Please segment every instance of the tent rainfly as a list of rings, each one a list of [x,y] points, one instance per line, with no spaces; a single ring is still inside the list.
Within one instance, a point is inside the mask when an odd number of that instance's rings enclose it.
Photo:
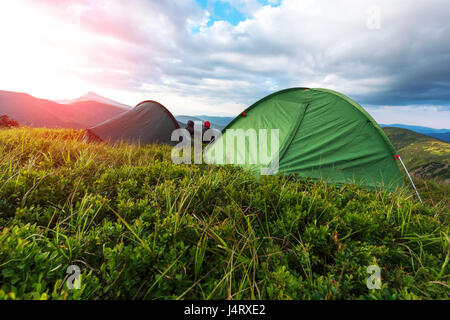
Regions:
[[[112,143],[116,143],[125,142],[135,144],[150,144],[154,143],[171,144],[175,144],[171,140],[172,131],[180,127],[172,114],[162,104],[151,100],[142,102],[132,109],[86,130],[85,133],[85,141],[106,141]]]
[[[236,163],[238,157],[244,160],[241,165],[255,171],[257,175],[273,166],[273,161],[269,164],[259,161],[261,137],[255,147],[249,147],[250,136],[248,129],[265,129],[268,134],[273,129],[278,129],[278,172],[316,179],[321,178],[333,183],[354,183],[371,188],[386,188],[392,191],[405,185],[402,175],[396,162],[396,151],[388,138],[373,118],[357,103],[340,93],[325,89],[291,88],[274,93],[262,99],[249,107],[223,129],[222,136],[209,147],[207,154],[210,162],[221,163]],[[246,147],[242,149],[236,141],[244,136],[246,140]],[[236,129],[231,138],[229,129]],[[271,137],[266,136],[265,141],[271,142]],[[231,152],[233,159],[228,159]],[[239,129],[244,130],[236,134]],[[227,149],[227,142],[231,145]],[[232,146],[229,141],[234,141]]]

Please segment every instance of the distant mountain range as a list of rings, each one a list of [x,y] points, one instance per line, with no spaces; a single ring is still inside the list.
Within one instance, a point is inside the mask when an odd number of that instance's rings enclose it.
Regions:
[[[401,128],[413,131],[428,136],[433,137],[446,142],[450,142],[450,129],[437,129],[428,127],[418,126],[409,125],[397,124],[380,124],[381,127],[394,127]]]
[[[0,91],[0,116],[4,114],[16,120],[23,125],[39,127],[87,128],[109,119],[132,108],[131,106],[115,101],[99,95],[93,92],[90,92],[72,100],[60,100],[54,101],[35,98],[28,94],[8,91]],[[450,143],[450,129],[437,129],[428,127],[397,124],[380,124],[381,127],[393,127],[406,129]],[[186,115],[177,115],[175,117],[181,126],[185,126],[189,120],[198,121],[210,121],[213,128],[221,130],[227,126],[234,118],[230,117],[199,115],[194,116]]]
[[[431,133],[429,132],[438,133],[445,133],[450,132],[450,129],[438,129],[427,127],[410,125],[398,124],[380,124],[381,127],[396,127],[410,130],[416,132],[424,134],[425,133]]]
[[[66,128],[75,128],[73,129],[87,128],[95,125],[119,114],[124,112],[125,110],[119,107],[94,101],[82,101],[64,104],[60,104],[50,100],[34,98],[30,94],[5,91],[0,91],[0,115],[4,114],[16,120],[22,125],[26,125],[35,127]]]
[[[426,135],[446,142],[450,142],[450,130],[449,132],[441,133],[423,133]]]
[[[118,102],[99,95],[93,92],[90,92],[83,95],[78,98],[71,100],[56,100],[55,102],[59,103],[60,104],[71,104],[76,102],[91,101],[99,102],[100,103],[114,106],[127,110],[131,109],[133,107]]]
[[[393,127],[405,129],[422,134],[423,135],[435,138],[446,142],[450,142],[450,129],[437,129],[428,127],[407,125],[399,124],[380,124],[381,127]],[[194,116],[184,115],[178,115],[174,117],[180,122],[180,125],[185,125],[189,120],[198,121],[210,121],[212,126],[213,127],[221,130],[227,126],[234,118],[232,117],[222,117],[214,116],[198,115]]]

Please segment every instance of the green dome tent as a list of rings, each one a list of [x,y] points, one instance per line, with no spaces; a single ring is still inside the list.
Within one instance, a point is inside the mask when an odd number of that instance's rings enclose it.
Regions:
[[[274,165],[260,160],[261,137],[258,136],[258,145],[251,147],[249,129],[266,129],[268,134],[266,141],[271,142],[270,129],[278,129],[279,141],[278,172],[294,174],[303,177],[320,178],[337,183],[353,183],[372,188],[384,187],[391,191],[405,185],[402,175],[395,161],[396,151],[385,134],[372,117],[359,105],[348,97],[334,91],[325,89],[291,88],[274,93],[253,104],[224,128],[220,137],[207,149],[206,160],[219,164],[236,163],[237,156],[245,160],[241,165],[255,171],[257,175],[264,169]],[[245,136],[245,148],[240,147],[236,140]],[[231,146],[226,147],[227,141],[236,141]],[[236,129],[232,137],[229,129]],[[235,159],[228,159],[230,152]]]
[[[143,144],[160,143],[167,144],[175,144],[171,140],[171,133],[180,126],[173,116],[164,106],[157,102],[151,100],[142,102],[132,109],[95,126],[85,130],[85,141],[105,141],[113,143],[122,142],[120,141],[136,144],[138,143]]]

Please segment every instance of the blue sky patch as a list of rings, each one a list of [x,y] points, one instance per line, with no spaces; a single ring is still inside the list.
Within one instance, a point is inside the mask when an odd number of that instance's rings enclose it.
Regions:
[[[245,21],[248,17],[242,12],[242,8],[231,4],[230,1],[223,0],[196,0],[197,2],[203,9],[208,10],[211,15],[207,25],[208,27],[212,25],[217,21],[226,21],[233,25],[237,25],[240,22]],[[256,0],[262,5],[280,6],[281,0]],[[193,28],[194,33],[199,30],[197,28]]]

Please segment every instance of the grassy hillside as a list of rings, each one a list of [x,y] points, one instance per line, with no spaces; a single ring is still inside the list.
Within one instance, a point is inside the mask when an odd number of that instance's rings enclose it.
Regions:
[[[436,178],[450,182],[450,143],[449,143],[424,135],[405,129],[389,127],[383,129],[401,156],[407,167],[416,177],[423,178]]]
[[[391,142],[397,150],[399,150],[413,143],[432,142],[436,140],[432,138],[413,131],[401,128],[391,127],[384,127],[383,130],[389,138]]]
[[[86,144],[81,141],[82,131],[20,128],[0,131],[0,298],[8,299],[322,299],[448,299],[449,257],[449,217],[445,202],[422,205],[410,196],[368,191],[349,185],[339,187],[322,183],[277,176],[257,179],[239,168],[198,165],[174,165],[170,160],[170,148],[162,146],[137,147],[125,145],[114,147],[101,144]],[[75,264],[81,268],[81,290],[71,290],[66,287],[67,267]],[[368,276],[367,267],[375,264],[381,268],[382,286],[380,290],[369,290],[366,285]]]

